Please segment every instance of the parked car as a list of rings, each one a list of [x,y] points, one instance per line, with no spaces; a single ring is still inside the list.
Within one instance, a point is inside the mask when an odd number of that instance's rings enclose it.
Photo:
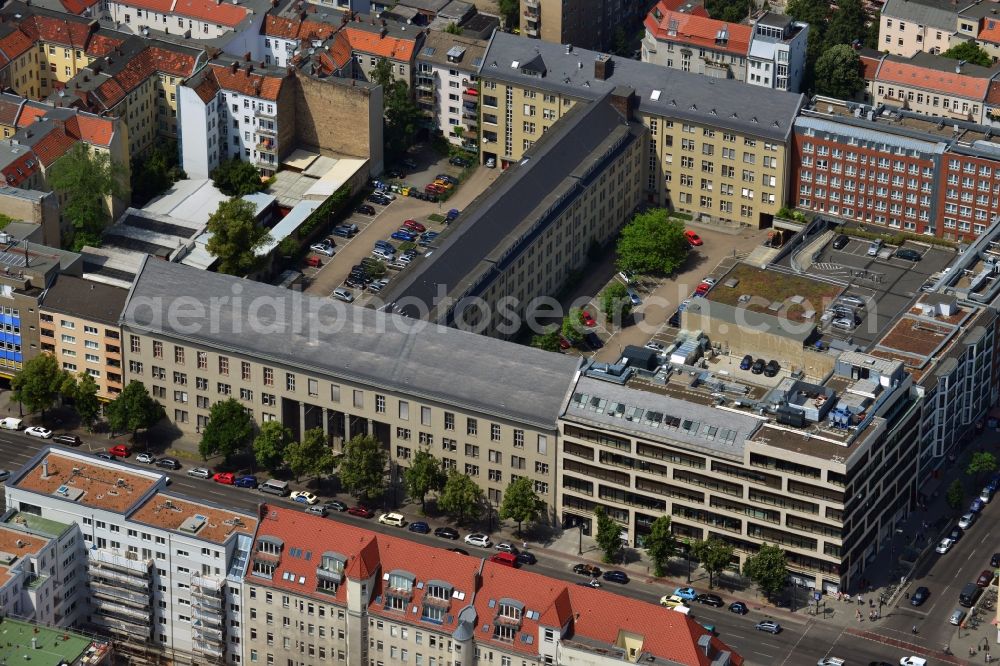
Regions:
[[[949,537],[944,537],[939,543],[936,547],[935,551],[940,554],[946,554],[951,548],[954,545],[955,541]]]
[[[24,433],[30,436],[46,439],[51,438],[53,434],[51,430],[40,426],[32,426],[25,429]]]
[[[908,248],[900,248],[896,250],[895,255],[898,258],[913,262],[920,261],[922,256],[918,251]]]
[[[680,597],[686,601],[693,600],[697,598],[698,594],[694,588],[690,587],[680,587],[676,588],[673,594]]]
[[[258,485],[258,481],[256,477],[252,475],[241,475],[234,480],[233,485],[237,487],[244,488],[256,489]]]
[[[655,341],[650,341],[644,345],[645,348],[660,352],[664,351],[665,348],[663,344]]]
[[[605,581],[614,582],[621,584],[625,584],[629,583],[629,576],[623,571],[617,570],[605,571],[602,577]]]
[[[115,460],[115,457],[105,451],[100,451],[95,454],[96,457],[106,460]]]
[[[739,601],[735,601],[730,603],[728,607],[728,611],[741,615],[746,615],[749,611],[748,606],[743,602]]]
[[[499,552],[492,555],[487,559],[491,562],[506,566],[513,568],[517,568],[519,565],[517,558],[514,554],[506,552]]]
[[[398,513],[383,513],[378,518],[378,523],[399,527],[402,527],[406,521],[404,516]]]
[[[140,463],[149,464],[153,464],[157,461],[155,457],[148,453],[141,453],[136,456],[135,462]]]
[[[834,318],[831,324],[834,327],[843,330],[850,331],[854,329],[856,325],[854,321],[850,319],[843,317]]]
[[[342,288],[338,288],[334,290],[333,295],[336,299],[348,303],[352,303],[355,299],[355,295],[348,289]]]
[[[849,237],[843,234],[839,234],[834,240],[832,244],[833,249],[840,250],[844,248],[849,242]]]
[[[977,579],[976,584],[980,587],[986,587],[990,586],[993,581],[995,575],[993,570],[983,570]]]
[[[764,359],[757,359],[751,367],[751,371],[753,375],[758,375],[763,373],[765,367],[765,363]]]
[[[990,562],[990,566],[994,568],[1000,567],[1000,553],[994,553],[991,557]]]
[[[589,311],[585,310],[581,312],[581,319],[583,324],[588,327],[595,327],[597,323]]]
[[[348,226],[344,225],[337,225],[332,231],[332,235],[339,236],[349,238],[354,235],[355,232],[352,232]]]
[[[448,527],[439,527],[434,530],[434,536],[451,540],[457,540],[459,537],[459,533],[455,529]]]
[[[211,473],[207,468],[196,467],[188,470],[187,475],[197,478],[205,479],[209,479],[211,477]]]
[[[0,469],[0,482],[6,481],[10,476],[11,474],[9,470]]]
[[[868,256],[877,256],[882,246],[882,241],[877,239],[870,243],[867,253]]]
[[[408,526],[408,530],[415,533],[426,534],[430,533],[430,526],[426,522],[420,521],[413,521]]]
[[[582,563],[574,565],[573,570],[574,573],[588,576],[592,578],[597,578],[602,575],[602,571],[599,567],[587,564]]]
[[[495,545],[495,550],[502,552],[507,552],[516,555],[519,551],[514,545],[508,542],[500,542]]]
[[[449,553],[450,552],[451,552],[467,556],[469,555],[468,551],[465,550],[461,548],[451,548],[447,549]]]
[[[315,495],[307,491],[295,491],[291,493],[290,498],[292,501],[313,505],[317,504],[319,500]]]
[[[633,289],[629,288],[627,292],[628,297],[633,306],[638,306],[643,302],[637,292]]]
[[[457,219],[461,212],[457,209],[453,208],[448,211],[446,215],[446,222],[450,223]]]
[[[953,527],[949,534],[949,538],[956,542],[961,539],[964,534],[963,528],[957,526]]]
[[[537,563],[537,558],[531,552],[525,551],[521,551],[516,555],[518,563],[524,564],[533,565]]]
[[[314,252],[328,256],[333,256],[335,252],[334,245],[323,242],[310,245],[310,250]]]
[[[177,459],[170,457],[164,457],[156,460],[154,464],[158,467],[174,470],[180,469],[181,465]]]
[[[401,161],[402,165],[410,169],[416,169],[418,166],[417,162],[410,158],[406,158]]]
[[[458,156],[454,156],[449,159],[449,164],[454,166],[465,167],[469,166],[471,163],[467,160]]]
[[[925,586],[919,586],[911,596],[910,600],[911,606],[920,606],[930,597],[930,590]]]
[[[436,179],[432,184],[436,185],[444,191],[448,191],[454,188],[454,184],[449,182],[438,179]]]
[[[686,230],[684,233],[685,237],[688,241],[691,246],[699,246],[703,245],[703,241],[698,234],[691,230]]]
[[[985,503],[981,499],[977,497],[971,503],[969,508],[969,512],[976,514],[980,513],[985,507]]]
[[[235,479],[235,475],[231,472],[220,472],[213,475],[212,479],[216,482],[221,484],[230,485],[234,485]]]
[[[372,251],[372,256],[377,258],[388,262],[393,261],[394,257],[394,253],[391,253],[384,249],[380,248],[377,248]]]
[[[445,188],[435,183],[428,183],[424,188],[424,192],[427,194],[432,194],[437,195],[441,194],[445,192]]]
[[[780,364],[776,361],[772,359],[767,364],[764,369],[764,375],[767,377],[773,377],[777,375],[780,370]]]
[[[438,174],[435,179],[438,180],[449,183],[454,186],[459,184],[459,180],[453,176],[446,174]]]
[[[758,631],[764,631],[773,634],[777,634],[781,632],[782,628],[777,622],[770,620],[764,620],[756,624],[755,627]]]
[[[313,506],[309,506],[304,510],[308,513],[324,517],[327,515],[328,511],[325,506],[321,505],[315,505]]]
[[[994,491],[991,487],[985,486],[981,491],[978,499],[984,503],[987,503],[991,501]]]
[[[487,168],[491,168],[491,169],[496,167],[496,162],[495,158],[491,157],[486,159],[485,165]]]
[[[659,601],[660,605],[670,609],[680,606],[686,606],[685,599],[682,598],[676,595],[663,595]]]
[[[696,288],[694,292],[694,297],[704,297],[712,287],[712,285],[705,282],[701,282]]]
[[[357,207],[355,212],[361,214],[373,216],[376,212],[373,206],[367,204],[363,204]],[[385,201],[384,197],[382,200]]]
[[[740,365],[740,370],[750,370],[754,362],[752,355],[748,354],[742,358]]]
[[[397,230],[391,234],[391,238],[394,239],[406,242],[413,242],[416,240],[416,236],[414,234],[404,230]]]
[[[127,458],[131,453],[127,446],[119,444],[111,447],[108,449],[108,453],[115,457],[122,458]]]
[[[426,227],[422,224],[416,221],[417,220],[408,219],[403,222],[403,226],[414,231],[418,233],[422,233],[427,231]]]
[[[723,599],[717,595],[713,594],[699,594],[694,598],[698,603],[721,608],[724,604]]]
[[[82,441],[80,437],[74,434],[65,433],[63,434],[55,435],[52,439],[54,443],[74,447],[81,445]]]
[[[348,509],[347,513],[351,515],[363,518],[370,518],[374,516],[374,512],[369,509],[363,505],[358,505]]]
[[[480,533],[471,533],[464,538],[464,542],[468,544],[484,548],[489,548],[493,543],[487,535]]]
[[[908,656],[900,659],[900,666],[927,666],[927,661],[925,658],[917,656]]]

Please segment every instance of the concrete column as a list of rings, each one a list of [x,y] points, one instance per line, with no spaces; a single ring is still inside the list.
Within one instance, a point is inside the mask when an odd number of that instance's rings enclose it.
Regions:
[[[306,431],[305,425],[306,417],[306,410],[305,403],[299,401],[299,436],[301,440],[302,436],[303,438]]]
[[[324,434],[327,439],[329,439],[329,410],[323,406],[322,411],[322,425]]]

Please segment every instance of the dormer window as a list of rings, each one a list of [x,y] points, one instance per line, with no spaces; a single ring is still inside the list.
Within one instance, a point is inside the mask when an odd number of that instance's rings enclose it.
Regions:
[[[427,621],[435,623],[443,623],[446,614],[450,606],[454,588],[448,583],[433,579],[426,584],[421,613],[421,619]]]
[[[393,610],[405,611],[406,606],[411,599],[415,582],[415,577],[407,571],[395,570],[385,575],[384,580],[386,584],[385,593],[385,608]]]
[[[501,601],[498,607],[497,618],[498,621],[520,624],[522,616],[523,608],[520,604]]]
[[[343,580],[343,573],[346,562],[346,558],[338,553],[330,552],[325,552],[322,556],[320,566],[316,569],[317,579],[317,591],[336,594],[339,587]]]
[[[283,542],[280,540],[272,537],[264,536],[258,539],[258,552],[279,556],[283,547]]]

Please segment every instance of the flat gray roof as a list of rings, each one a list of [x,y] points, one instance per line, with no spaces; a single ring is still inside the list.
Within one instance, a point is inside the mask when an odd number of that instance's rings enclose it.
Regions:
[[[430,323],[314,297],[262,283],[204,271],[147,257],[139,270],[122,315],[122,326],[290,366],[306,371],[421,397],[553,430],[577,368],[577,359]]]
[[[568,52],[564,45],[497,32],[491,41],[480,70],[480,76],[538,89],[556,91],[569,96],[594,101],[619,86],[633,87],[638,98],[640,111],[730,129],[753,136],[783,140],[788,136],[798,110],[804,100],[804,96],[751,85],[733,80],[719,79],[619,57],[611,57],[610,74],[606,80],[596,79],[594,63],[600,53],[574,48]]]

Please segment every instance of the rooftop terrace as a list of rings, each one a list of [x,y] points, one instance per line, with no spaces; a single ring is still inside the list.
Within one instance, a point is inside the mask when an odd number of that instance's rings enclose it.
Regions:
[[[100,663],[101,657],[107,653],[109,647],[107,643],[92,642],[89,638],[61,629],[52,629],[38,625],[3,617],[0,621],[0,663],[9,666],[24,664],[34,666],[58,666],[62,664],[76,664],[84,655],[95,659],[88,663]]]
[[[774,271],[766,271],[748,264],[739,263],[728,273],[719,280],[717,285],[708,293],[707,298],[713,302],[743,308],[750,311],[776,316],[798,322],[805,322],[810,311],[814,313],[821,312],[842,290],[841,286],[815,280],[808,277],[784,274],[778,280]]]
[[[146,503],[130,516],[130,520],[212,542],[222,544],[234,533],[254,534],[257,523],[256,517],[246,514],[240,513],[182,499],[176,496],[163,493],[156,493]]]

